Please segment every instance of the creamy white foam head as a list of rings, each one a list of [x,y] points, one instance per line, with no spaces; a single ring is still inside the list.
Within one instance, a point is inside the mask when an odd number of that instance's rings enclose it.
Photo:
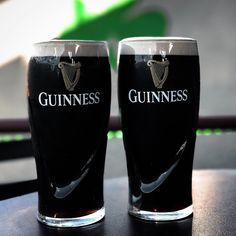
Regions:
[[[198,51],[197,42],[196,40],[191,38],[175,37],[136,37],[132,38],[128,38],[121,41],[120,40],[119,47],[119,54],[126,55],[164,55],[162,56],[169,55],[198,55]]]
[[[39,57],[49,56],[62,57],[62,56],[69,57],[83,56],[84,57],[107,57],[108,55],[108,50],[107,43],[103,41],[78,40],[51,40],[51,41],[36,43],[33,50],[32,56]]]

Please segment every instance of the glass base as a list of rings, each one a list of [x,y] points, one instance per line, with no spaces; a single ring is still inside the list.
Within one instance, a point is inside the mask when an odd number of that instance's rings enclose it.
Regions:
[[[192,205],[191,205],[186,208],[177,211],[169,212],[155,212],[140,210],[132,206],[129,207],[129,214],[140,219],[146,220],[149,221],[169,221],[178,220],[186,217],[192,214],[193,213],[193,209]]]
[[[39,222],[40,222],[46,225],[56,227],[79,227],[89,225],[97,222],[101,220],[105,215],[105,209],[103,206],[102,208],[95,212],[91,214],[85,216],[70,218],[57,218],[45,216],[41,214],[38,212],[37,218]]]

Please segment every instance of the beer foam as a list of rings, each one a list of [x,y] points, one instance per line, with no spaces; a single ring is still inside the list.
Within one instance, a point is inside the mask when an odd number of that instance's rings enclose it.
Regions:
[[[191,38],[177,37],[134,37],[132,38],[127,38],[120,41],[119,46],[118,52],[122,55],[162,55],[162,56],[169,55],[198,55],[198,51],[197,42],[196,40]]]
[[[39,57],[49,56],[62,57],[62,56],[69,57],[83,56],[84,57],[108,57],[108,50],[107,43],[104,41],[81,40],[80,40],[50,40],[52,41],[40,42],[33,45],[33,51],[32,56]]]

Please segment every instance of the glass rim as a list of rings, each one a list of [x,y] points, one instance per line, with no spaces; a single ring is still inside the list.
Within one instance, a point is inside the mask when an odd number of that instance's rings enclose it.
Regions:
[[[76,43],[85,45],[89,44],[87,45],[106,45],[107,43],[107,41],[97,40],[88,40],[72,39],[52,39],[52,40],[37,42],[32,45],[36,46],[40,46],[52,44],[76,44]]]
[[[153,41],[154,42],[177,42],[175,43],[182,42],[192,42],[196,43],[197,40],[193,38],[187,37],[167,36],[169,37],[131,37],[125,38],[120,41],[120,43],[126,43],[145,42],[149,42],[149,43]]]
[[[61,40],[55,39],[57,40],[53,40],[38,42],[32,45],[32,50],[31,57],[56,56],[55,57],[67,56],[71,57],[74,56],[93,57],[91,56],[98,57],[107,57],[109,56],[108,45],[106,41],[86,40],[71,40],[73,39],[65,40]]]
[[[126,38],[120,41],[119,43],[118,52],[118,56],[121,55],[161,55],[165,57],[167,55],[199,55],[198,53],[198,49],[197,40],[193,39],[194,38],[178,37],[132,37],[130,38]]]

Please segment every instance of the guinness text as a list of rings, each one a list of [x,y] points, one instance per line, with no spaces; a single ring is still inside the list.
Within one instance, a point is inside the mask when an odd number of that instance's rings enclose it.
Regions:
[[[134,89],[131,89],[128,94],[128,98],[131,103],[163,103],[167,102],[168,103],[178,102],[187,101],[188,97],[188,90],[186,89],[182,90],[178,90],[158,91],[138,91]]]
[[[48,94],[45,92],[41,92],[38,97],[39,104],[42,106],[70,106],[87,105],[98,104],[100,101],[100,92],[83,93],[79,94]]]

